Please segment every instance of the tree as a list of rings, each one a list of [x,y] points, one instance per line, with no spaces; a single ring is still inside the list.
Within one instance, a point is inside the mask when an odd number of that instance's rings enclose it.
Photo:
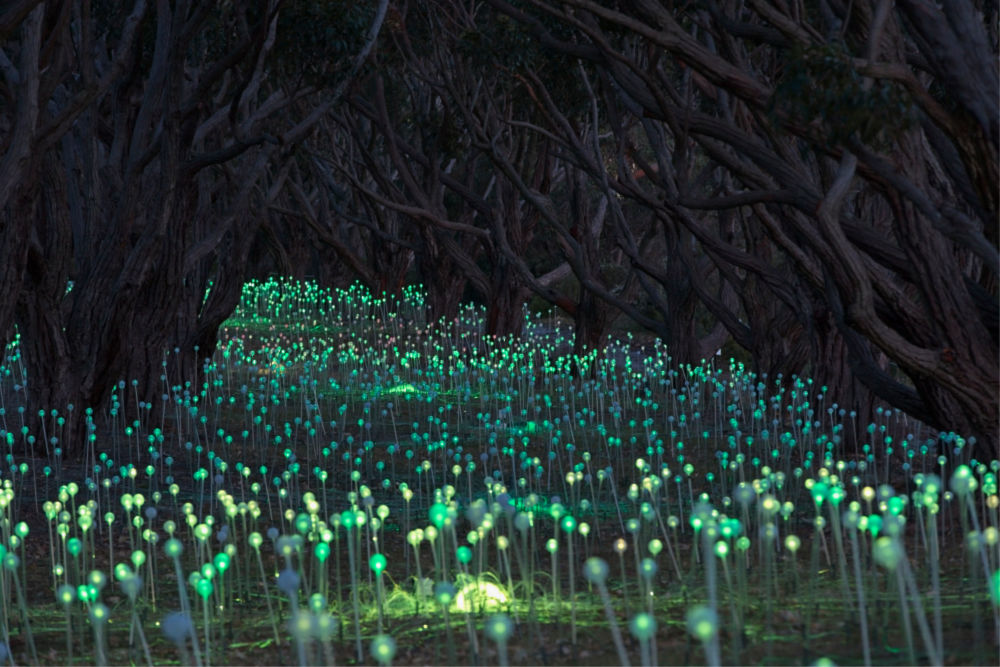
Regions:
[[[122,35],[118,49],[104,54],[99,73],[93,65],[85,68],[86,79],[74,90],[61,87],[73,64],[71,24],[75,7],[71,2],[44,3],[39,0],[24,0],[8,4],[0,15],[0,67],[3,77],[0,87],[0,149],[4,150],[0,163],[0,254],[4,259],[0,280],[6,295],[19,293],[27,258],[28,240],[34,215],[40,199],[37,185],[43,165],[41,156],[59,141],[94,99],[106,91],[134,57],[133,43],[136,31],[147,10],[147,2],[138,1],[119,27]],[[16,300],[8,297],[0,305],[0,339],[10,337]],[[61,103],[54,110],[48,103],[55,93]]]
[[[380,51],[379,69],[358,90],[317,152],[325,164],[335,164],[345,186],[328,183],[326,193],[350,189],[365,201],[364,210],[400,215],[406,223],[389,228],[379,223],[377,235],[383,243],[412,250],[417,271],[428,285],[434,315],[454,318],[466,284],[487,304],[486,328],[493,334],[519,333],[522,326],[522,307],[532,291],[575,317],[579,348],[598,345],[618,310],[595,298],[587,286],[574,295],[554,287],[555,280],[582,271],[609,289],[618,289],[620,252],[604,255],[600,249],[608,206],[579,170],[556,153],[551,139],[520,127],[540,111],[524,75],[535,67],[553,71],[564,66],[523,48],[526,36],[513,24],[493,23],[458,3],[445,1],[412,8],[392,21],[391,42]],[[326,234],[327,241],[357,266],[359,253],[349,253],[342,235]],[[562,216],[551,220],[540,200],[566,202]],[[339,221],[349,218],[373,233],[371,220],[338,212]],[[540,225],[557,233],[539,235]]]
[[[982,17],[987,5],[960,1],[941,5],[921,0],[901,2],[742,3],[716,2],[672,6],[650,0],[620,3],[488,0],[490,5],[519,22],[546,48],[581,59],[605,76],[604,109],[621,108],[639,131],[620,135],[613,169],[591,163],[592,178],[655,212],[662,224],[690,234],[744,302],[739,310],[704,292],[698,296],[742,343],[754,350],[774,319],[746,320],[765,298],[784,307],[812,343],[807,366],[815,374],[829,372],[832,394],[857,397],[864,389],[936,427],[977,437],[984,453],[997,454],[998,416],[997,228],[998,96],[995,22]],[[657,177],[638,180],[625,156],[633,156],[643,172]],[[635,256],[644,274],[655,275],[658,268]],[[740,222],[738,230],[719,223],[735,215]]]
[[[491,333],[503,334],[521,331],[522,306],[529,292],[492,249],[488,219],[507,213],[521,234],[519,248],[531,243],[531,221],[517,222],[516,202],[503,201],[503,184],[497,183],[482,152],[470,149],[464,120],[447,88],[446,76],[465,76],[462,86],[477,87],[473,77],[449,51],[455,44],[437,5],[413,8],[394,17],[389,43],[381,50],[378,69],[359,83],[357,90],[321,139],[313,142],[318,172],[312,181],[323,183],[327,199],[337,191],[350,191],[361,204],[360,214],[338,210],[336,219],[327,220],[327,230],[349,218],[365,235],[374,234],[379,242],[362,254],[377,259],[376,248],[391,257],[402,250],[412,254],[414,270],[428,290],[431,316],[454,320],[468,287],[487,304],[487,327]],[[349,251],[342,235],[330,233],[323,236],[358,268],[363,279],[369,271],[356,258],[363,253]],[[519,146],[521,159],[543,170],[536,145]],[[425,34],[416,41],[434,45],[430,48],[415,49],[412,34]],[[332,181],[327,168],[334,168],[341,184]],[[426,39],[427,31],[434,31],[434,39]],[[398,252],[387,251],[384,246],[394,246]]]
[[[38,132],[37,156],[17,170],[22,197],[5,205],[5,222],[24,221],[27,246],[23,272],[14,271],[3,291],[18,294],[15,315],[28,374],[29,404],[62,412],[67,420],[62,450],[69,456],[82,455],[93,437],[83,408],[93,408],[99,422],[117,388],[130,385],[118,411],[134,419],[171,396],[184,381],[196,382],[201,365],[213,350],[217,329],[238,301],[248,257],[266,218],[256,213],[276,198],[287,178],[289,158],[314,124],[332,109],[373,48],[388,2],[380,1],[360,49],[337,88],[323,81],[277,79],[271,73],[297,54],[282,44],[279,22],[283,3],[158,2],[148,15],[140,1],[126,17],[117,3],[62,3],[54,8],[53,22],[64,27],[55,47],[67,50],[53,61],[64,66],[37,97],[42,128],[65,117],[75,103],[82,107],[56,141],[54,133]],[[37,45],[36,11],[26,19],[20,51]],[[38,80],[26,90],[40,90],[47,77],[24,55],[22,71]],[[17,261],[16,248],[9,248],[4,260]]]

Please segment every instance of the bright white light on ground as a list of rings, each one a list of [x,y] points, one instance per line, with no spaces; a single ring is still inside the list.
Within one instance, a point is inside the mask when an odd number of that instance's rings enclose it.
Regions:
[[[508,598],[505,592],[496,584],[489,582],[475,582],[464,585],[457,594],[454,602],[457,609],[462,612],[472,612],[480,609],[489,610],[500,610],[508,604]]]

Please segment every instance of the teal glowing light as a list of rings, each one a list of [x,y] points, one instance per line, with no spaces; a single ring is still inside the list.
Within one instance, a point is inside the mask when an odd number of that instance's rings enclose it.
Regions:
[[[380,575],[384,572],[387,565],[387,559],[383,554],[377,553],[372,556],[369,561],[369,565],[371,569],[376,575]]]
[[[609,568],[607,562],[600,558],[596,557],[589,557],[584,564],[584,574],[588,581],[600,585],[604,584],[608,576]]]
[[[214,589],[212,582],[209,578],[203,577],[196,582],[195,585],[196,592],[204,599],[206,599],[212,595]]]
[[[457,548],[456,553],[456,557],[459,562],[466,565],[472,560],[472,550],[468,547],[463,545]]]
[[[449,514],[447,506],[442,503],[436,503],[431,506],[428,513],[431,523],[440,530],[446,522]]]
[[[894,570],[904,556],[903,548],[897,539],[886,536],[878,537],[873,546],[873,559],[880,565],[888,570]]]
[[[446,607],[451,604],[455,597],[456,591],[454,584],[447,582],[439,582],[434,585],[433,594],[436,601],[441,605]]]
[[[384,634],[379,634],[374,637],[370,646],[370,653],[380,665],[390,665],[396,653],[397,648],[395,640],[391,636]]]
[[[641,641],[646,641],[650,639],[655,635],[657,627],[657,623],[655,619],[651,614],[645,613],[639,613],[630,620],[629,627],[630,631],[635,638]]]
[[[686,623],[689,633],[704,643],[713,639],[718,632],[718,617],[714,610],[705,606],[697,606],[688,611],[686,618]]]
[[[498,613],[491,616],[486,620],[485,629],[485,633],[490,639],[499,644],[505,643],[509,639],[513,632],[513,624],[509,616],[503,613]]]
[[[969,466],[963,464],[956,468],[950,480],[949,487],[956,496],[963,497],[971,493],[977,488],[978,484]]]

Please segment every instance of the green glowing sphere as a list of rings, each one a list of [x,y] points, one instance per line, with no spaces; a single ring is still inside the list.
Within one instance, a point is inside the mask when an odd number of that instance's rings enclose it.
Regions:
[[[720,524],[720,533],[726,538],[732,538],[738,536],[742,531],[742,524],[738,519],[732,518],[724,519]]]
[[[107,577],[103,571],[99,570],[93,570],[88,573],[87,578],[88,584],[100,590],[104,588],[107,582]]]
[[[77,538],[73,537],[68,540],[66,544],[66,547],[69,553],[74,557],[78,556],[82,548],[82,542]]]
[[[935,497],[942,491],[942,482],[940,477],[935,474],[926,474],[923,479],[923,490],[925,494],[929,494]]]
[[[83,602],[91,602],[97,600],[99,592],[95,587],[84,585],[77,585],[76,593],[76,597]]]
[[[458,547],[456,551],[456,556],[458,561],[463,564],[467,564],[471,562],[472,556],[472,550],[468,547],[463,545]]]
[[[646,641],[651,639],[655,634],[657,627],[656,619],[651,614],[645,613],[639,613],[630,620],[629,625],[630,631],[634,637],[640,641]]]
[[[606,561],[598,557],[589,557],[584,564],[584,576],[592,583],[599,585],[603,585],[608,577],[609,567]]]
[[[90,607],[89,614],[92,623],[96,625],[103,625],[108,621],[110,614],[108,607],[101,602],[97,602]]]
[[[509,616],[503,613],[498,613],[487,618],[485,626],[485,633],[490,639],[499,644],[503,644],[509,639],[513,632],[513,624]]]
[[[873,546],[873,557],[878,564],[889,570],[894,570],[904,555],[902,546],[898,540],[887,536],[877,538]]]
[[[203,599],[207,599],[213,592],[213,585],[211,580],[203,577],[195,583],[195,587],[196,591]]]
[[[200,541],[204,541],[208,539],[211,534],[211,529],[208,525],[204,523],[200,523],[195,527],[194,532],[195,537]]]
[[[313,628],[313,616],[309,614],[301,613],[293,617],[288,624],[289,629],[293,637],[297,640],[307,640]]]
[[[394,657],[396,652],[396,644],[391,636],[385,634],[375,635],[370,646],[370,653],[380,665],[389,665]]]
[[[963,464],[956,468],[950,480],[949,487],[954,494],[959,497],[963,497],[971,493],[977,488],[978,484],[970,467]]]
[[[230,565],[230,556],[224,552],[216,555],[213,560],[213,565],[219,572],[224,574]]]
[[[63,584],[56,590],[56,597],[59,602],[65,606],[71,604],[76,598],[76,590],[70,584]]]
[[[826,500],[829,494],[829,485],[824,482],[817,482],[812,485],[811,494],[815,503],[818,507]]]
[[[429,519],[434,526],[440,530],[444,525],[448,518],[448,507],[442,503],[436,503],[429,508]]]
[[[320,614],[327,606],[327,600],[321,593],[313,593],[308,600],[308,604],[311,611],[316,614]]]
[[[255,550],[259,549],[263,542],[263,538],[259,532],[253,531],[248,536],[248,542]]]
[[[456,588],[451,582],[438,582],[434,587],[433,593],[436,601],[443,606],[448,606],[454,598],[456,593]]]
[[[716,612],[709,607],[705,606],[696,606],[689,610],[686,616],[686,625],[689,632],[695,637],[703,642],[708,642],[718,633],[718,618]]]
[[[179,557],[183,551],[183,544],[178,538],[169,538],[164,545],[164,550],[167,556],[173,559],[175,559]]]
[[[377,553],[369,559],[369,565],[372,571],[380,576],[387,566],[387,559],[383,554]]]

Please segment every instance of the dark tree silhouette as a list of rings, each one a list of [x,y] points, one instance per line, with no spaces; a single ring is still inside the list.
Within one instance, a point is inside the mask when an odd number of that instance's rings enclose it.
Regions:
[[[127,15],[117,3],[45,3],[26,13],[17,7],[4,14],[4,26],[20,24],[20,38],[4,44],[5,96],[21,103],[9,125],[18,132],[7,142],[6,155],[19,164],[15,185],[4,187],[4,264],[9,266],[2,292],[17,296],[15,313],[0,309],[0,330],[9,331],[12,318],[20,331],[30,405],[60,411],[67,419],[63,451],[72,457],[84,453],[90,437],[83,408],[94,408],[96,422],[107,411],[113,391],[124,384],[118,416],[132,415],[168,399],[184,381],[196,381],[202,361],[213,352],[218,327],[238,300],[252,248],[266,219],[261,213],[284,187],[292,154],[310,129],[334,106],[373,48],[388,2],[380,2],[348,68],[331,61],[329,72],[339,69],[336,85],[323,80],[324,70],[293,81],[276,75],[301,56],[279,30],[283,3],[156,2],[149,9],[140,0]],[[51,58],[54,72],[38,59]]]
[[[702,294],[715,315],[759,358],[775,316],[750,317],[764,299],[782,303],[812,344],[808,368],[836,394],[860,395],[864,389],[937,427],[977,437],[985,452],[997,455],[998,415],[997,229],[998,95],[996,18],[992,3],[907,1],[792,3],[600,3],[589,0],[508,2],[489,0],[489,4],[520,23],[546,48],[582,59],[602,76],[604,108],[612,117],[616,108],[632,122],[611,123],[620,134],[614,169],[591,165],[594,179],[656,211],[662,223],[691,234],[742,298],[742,311]],[[636,180],[632,161],[653,178]],[[719,223],[736,213],[740,229]]]

